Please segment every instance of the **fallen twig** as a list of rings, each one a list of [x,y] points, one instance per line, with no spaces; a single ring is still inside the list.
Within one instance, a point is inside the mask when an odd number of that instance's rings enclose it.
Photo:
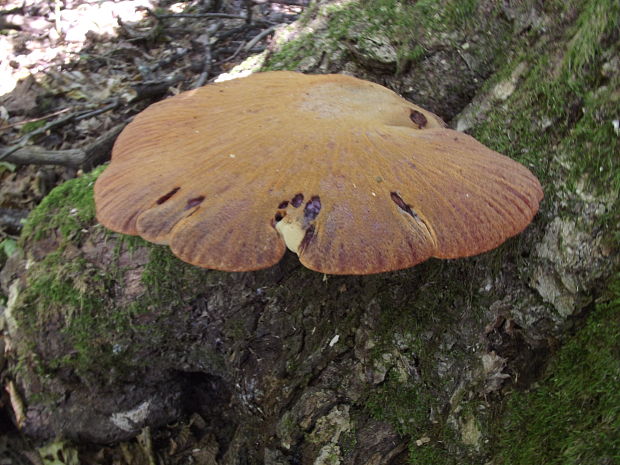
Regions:
[[[153,33],[152,29],[147,32],[143,33],[135,30],[135,28],[126,23],[119,17],[117,20],[117,23],[127,37],[127,40],[130,42],[146,40],[150,38]]]
[[[76,114],[74,113],[62,117],[54,121],[49,122],[40,128],[34,130],[28,133],[21,138],[19,142],[12,147],[7,149],[0,154],[0,160],[8,159],[8,157],[22,148],[25,147],[29,140],[33,137],[37,135],[43,134],[54,127],[62,125],[68,122],[74,118]]]
[[[204,56],[204,63],[202,71],[195,84],[193,88],[197,88],[203,86],[206,82],[208,78],[209,74],[211,70],[211,63],[212,59],[211,48],[209,41],[209,35],[206,35],[204,42],[205,51]]]
[[[237,27],[226,30],[220,32],[216,35],[217,41],[222,41],[227,38],[250,29],[260,29],[261,27],[260,23],[255,23],[250,25],[244,24]]]
[[[251,24],[252,22],[253,11],[252,9],[253,5],[253,1],[251,0],[244,0],[244,1],[246,8],[247,13],[246,16],[246,24]]]
[[[264,30],[258,34],[253,38],[244,46],[244,51],[248,51],[254,47],[257,43],[268,35],[272,33],[276,30],[277,26],[278,25],[274,25],[269,28]]]
[[[75,121],[79,121],[90,118],[111,110],[119,106],[119,99],[114,99],[111,103],[101,108],[83,113],[75,116]]]
[[[74,168],[90,169],[106,160],[110,153],[112,146],[118,135],[127,123],[121,123],[103,134],[92,143],[82,148],[69,149],[63,150],[49,150],[39,146],[31,146],[19,147],[6,155],[6,161],[15,164],[22,165],[26,164],[45,165],[57,165]]]
[[[238,47],[233,54],[226,58],[217,62],[216,65],[219,65],[225,63],[234,59],[244,48],[247,42],[243,41]]]
[[[309,3],[309,0],[252,0],[257,4],[262,4],[266,3],[273,4],[273,3],[291,6],[294,6],[307,7]]]
[[[161,68],[164,68],[168,66],[187,55],[191,50],[188,48],[179,49],[170,55],[162,59],[154,64],[149,68],[149,72],[153,73],[155,71]]]
[[[49,114],[44,116],[39,117],[26,120],[20,121],[1,127],[0,130],[8,130],[8,129],[24,125],[30,123],[41,121],[43,121],[60,114],[65,113],[71,110],[70,108],[65,108]]]
[[[23,149],[33,137],[43,134],[54,128],[65,124],[71,121],[77,121],[92,117],[115,108],[119,105],[119,101],[116,100],[111,103],[99,109],[76,112],[66,115],[56,120],[50,122],[41,127],[34,130],[26,134],[13,146],[6,149],[0,153],[0,160],[5,160],[10,161],[13,154]]]
[[[184,18],[197,19],[205,18],[210,19],[218,18],[225,19],[236,19],[243,20],[248,24],[252,21],[251,14],[251,9],[249,16],[236,15],[232,14],[222,13],[183,13],[159,15],[148,8],[145,8],[148,14],[159,20],[174,19]],[[261,19],[254,21],[254,24],[274,25],[275,23],[271,21]]]
[[[212,18],[233,19],[237,19],[244,20],[248,19],[244,16],[222,13],[203,13],[195,14],[183,13],[173,14],[159,15],[147,8],[146,11],[152,16],[159,20],[165,19],[186,18],[198,19],[201,18]]]
[[[132,103],[143,99],[160,96],[167,92],[170,87],[184,80],[184,77],[179,73],[186,68],[183,67],[176,70],[177,74],[169,76],[160,81],[145,81],[131,86],[136,92],[136,96],[133,98]]]

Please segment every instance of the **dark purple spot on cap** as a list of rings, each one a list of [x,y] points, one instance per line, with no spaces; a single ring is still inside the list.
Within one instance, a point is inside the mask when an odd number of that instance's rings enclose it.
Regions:
[[[427,123],[427,118],[421,112],[412,109],[410,115],[410,117],[411,121],[417,125],[419,129],[421,129],[425,127]]]
[[[159,206],[160,205],[164,203],[168,200],[175,194],[180,190],[180,187],[175,187],[175,188],[171,190],[171,191],[159,198],[156,202]]]
[[[414,218],[418,218],[418,215],[414,212],[410,206],[410,205],[406,204],[402,198],[395,192],[391,192],[391,197],[398,207],[410,215]]]
[[[321,202],[319,196],[313,196],[307,203],[304,210],[304,217],[309,220],[314,220],[320,212],[321,208]]]
[[[197,196],[199,197],[192,198],[188,200],[186,205],[185,210],[195,207],[199,205],[204,201],[205,197],[206,196]]]
[[[292,207],[298,208],[303,203],[304,197],[302,193],[299,193],[295,195],[291,201],[291,204],[294,206]]]
[[[286,216],[286,212],[277,212],[275,215],[274,220],[275,218],[275,222],[279,222],[280,221]]]
[[[285,201],[283,201],[278,205],[278,209],[283,209],[287,208],[287,207],[289,203],[286,199]]]

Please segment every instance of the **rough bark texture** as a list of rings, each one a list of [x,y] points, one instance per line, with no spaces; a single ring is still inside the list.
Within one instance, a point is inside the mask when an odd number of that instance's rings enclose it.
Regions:
[[[613,236],[618,221],[618,136],[612,123],[618,103],[618,36],[616,6],[597,13],[596,2],[502,2],[444,2],[442,11],[384,1],[382,10],[367,2],[320,2],[268,55],[265,68],[293,67],[310,72],[347,72],[385,84],[470,132],[487,145],[528,165],[541,179],[546,196],[542,210],[528,230],[492,252],[470,259],[450,261],[431,260],[409,270],[364,277],[325,276],[304,269],[292,253],[271,269],[248,273],[225,273],[199,269],[178,261],[165,248],[107,232],[93,220],[92,185],[99,169],[53,191],[30,217],[22,235],[22,252],[12,255],[2,272],[1,283],[10,299],[4,314],[8,361],[26,409],[21,428],[26,434],[47,440],[56,436],[105,443],[128,440],[144,429],[201,416],[203,463],[333,464],[482,463],[500,456],[504,396],[540,380],[549,361],[578,318],[587,316],[618,266],[618,256]]]

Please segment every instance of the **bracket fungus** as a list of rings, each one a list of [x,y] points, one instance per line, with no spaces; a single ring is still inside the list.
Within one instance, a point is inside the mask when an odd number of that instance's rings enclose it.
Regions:
[[[115,143],[111,163],[94,185],[97,214],[100,223],[117,232],[140,236],[151,242],[169,245],[176,256],[194,265],[228,271],[247,271],[269,267],[280,260],[288,246],[308,268],[330,274],[369,274],[410,267],[429,258],[458,258],[489,251],[525,228],[536,213],[543,195],[538,179],[524,166],[485,147],[470,136],[447,128],[438,117],[377,84],[343,75],[310,75],[281,71],[261,73],[185,92],[150,106],[127,126]]]

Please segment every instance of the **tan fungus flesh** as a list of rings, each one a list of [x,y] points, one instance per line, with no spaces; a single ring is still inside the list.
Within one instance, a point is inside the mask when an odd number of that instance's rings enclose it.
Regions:
[[[287,245],[309,269],[336,274],[367,274],[410,267],[430,257],[449,258],[469,256],[490,250],[524,229],[535,214],[543,194],[537,178],[524,166],[487,148],[469,136],[446,128],[438,117],[376,84],[343,75],[304,75],[291,72],[271,72],[211,85],[170,98],[145,109],[120,135],[114,147],[111,163],[94,186],[98,220],[112,230],[140,236],[155,243],[169,244],[173,252],[184,261],[204,267],[232,271],[245,271],[269,267],[280,260]]]

